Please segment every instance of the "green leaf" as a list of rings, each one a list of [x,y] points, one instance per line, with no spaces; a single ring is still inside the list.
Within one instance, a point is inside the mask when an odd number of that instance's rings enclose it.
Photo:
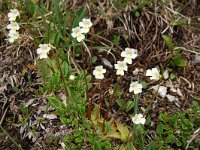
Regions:
[[[119,45],[120,40],[120,36],[118,35],[114,35],[112,42],[113,42],[113,45]]]
[[[74,130],[76,131],[73,131],[73,135],[77,137],[81,135],[82,131],[78,130]]]
[[[43,58],[42,60],[38,60],[37,62],[38,72],[39,76],[41,76],[41,79],[44,81],[49,81],[49,78],[50,80],[52,73],[52,69],[51,71],[50,66],[49,68],[45,60]]]
[[[172,51],[174,49],[174,45],[171,38],[170,37],[166,35],[162,35],[162,37],[169,50]]]
[[[80,137],[77,137],[75,140],[75,142],[80,143],[84,142],[82,141],[84,140]]]
[[[28,111],[27,107],[23,104],[20,105],[20,110],[22,113],[26,113]]]
[[[67,62],[65,60],[62,64],[62,67],[61,65],[64,77],[67,77],[69,72],[69,67]]]
[[[105,136],[108,138],[114,138],[121,139],[121,134],[118,132],[112,131],[107,135]]]
[[[56,33],[53,43],[54,46],[57,46],[60,40],[61,36],[62,35],[58,32],[59,33]]]
[[[109,133],[111,131],[111,127],[110,122],[106,122],[105,129],[106,129],[106,133]]]
[[[35,3],[31,0],[27,0],[29,1],[26,1],[26,9],[28,9],[28,13],[32,16],[34,14],[36,7]]]
[[[67,55],[64,49],[62,48],[57,48],[56,51],[60,59],[63,59],[61,60],[66,61]]]
[[[125,101],[121,99],[117,99],[117,102],[118,106],[122,108],[123,109],[127,108],[126,107],[126,103],[124,102]]]
[[[137,150],[134,146],[132,142],[128,142],[127,145],[127,149],[130,150]]]
[[[128,101],[126,108],[126,110],[127,112],[131,110],[134,106],[134,101]]]
[[[187,65],[187,60],[183,59],[180,59],[178,64],[177,65],[177,66],[182,67],[188,66]]]
[[[159,119],[165,123],[166,123],[168,119],[166,111],[165,113],[161,113],[159,116]]]
[[[110,141],[107,140],[100,143],[101,144],[101,148],[106,150],[110,150],[112,146],[110,142]]]
[[[178,140],[177,142],[176,140],[176,144],[179,148],[182,144],[182,142]]]
[[[140,16],[140,12],[139,11],[135,11],[134,13],[135,17],[139,17]]]
[[[142,86],[143,90],[144,89],[148,88],[149,84],[147,82],[143,81],[141,82]]]
[[[97,56],[93,56],[92,59],[92,63],[95,63],[97,60]]]
[[[170,78],[171,80],[175,79],[176,75],[172,72],[171,74],[170,72]]]
[[[119,123],[116,123],[118,131],[120,132],[121,136],[121,140],[126,141],[129,139],[127,138],[131,136],[129,135],[130,133],[127,127],[126,126]],[[132,134],[131,133],[131,135],[132,135]]]
[[[52,78],[49,84],[49,85],[52,91],[53,90],[54,90],[58,88],[60,80],[60,72],[56,71],[57,72],[53,73]]]
[[[61,26],[63,17],[61,12],[59,4],[59,0],[52,0],[52,3],[54,14],[55,12],[54,16],[54,20],[53,20],[57,27],[61,34],[62,32],[62,27]]]
[[[163,130],[166,129],[166,126],[162,124],[158,124],[157,129],[156,127],[156,132],[159,134],[163,134]]]
[[[174,114],[169,120],[169,124],[170,126],[175,128],[176,130],[177,126],[177,122],[178,118],[176,114]]]
[[[87,75],[86,78],[87,82],[90,82],[92,78],[92,76],[91,75]]]
[[[94,150],[101,150],[101,148],[99,144],[95,143],[94,146]]]
[[[65,114],[65,109],[64,105],[61,101],[61,100],[55,97],[49,96],[46,97],[51,105],[55,108],[57,113],[59,114],[57,115],[64,116]]]
[[[76,27],[77,25],[78,27],[79,22],[84,18],[87,12],[87,9],[83,6],[82,6],[77,13],[75,18],[72,23],[71,28],[72,31],[72,28]]]
[[[169,143],[174,143],[176,139],[176,137],[172,134],[168,135],[166,138],[166,142]]]
[[[65,136],[67,137],[64,137],[63,141],[66,142],[70,142],[72,139],[73,138],[69,136]]]
[[[178,49],[176,53],[175,57],[172,58],[170,64],[171,62],[172,67],[176,67],[176,66],[180,67],[184,67],[187,66],[187,60],[181,57],[181,49]]]
[[[155,141],[152,140],[148,145],[146,149],[147,150],[162,150],[164,149],[160,149],[163,142],[164,144],[164,142],[159,140],[159,142]]]
[[[114,84],[113,90],[115,91],[115,96],[119,96],[120,98],[121,92],[119,84]]]

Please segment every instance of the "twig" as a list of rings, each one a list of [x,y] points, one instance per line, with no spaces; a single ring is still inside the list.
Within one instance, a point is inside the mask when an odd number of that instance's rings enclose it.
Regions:
[[[194,133],[192,137],[189,141],[185,149],[186,150],[187,150],[190,144],[196,137],[197,136],[198,136],[200,132],[199,133],[200,129],[199,127]]]
[[[8,109],[8,107],[7,107],[0,121],[0,127],[2,124],[4,119]]]

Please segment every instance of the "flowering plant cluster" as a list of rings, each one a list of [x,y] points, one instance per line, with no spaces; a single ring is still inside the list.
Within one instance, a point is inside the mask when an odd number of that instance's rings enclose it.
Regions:
[[[117,61],[117,62],[114,66],[116,70],[116,75],[121,75],[122,77],[125,73],[125,71],[128,71],[128,64],[132,64],[134,59],[138,56],[138,52],[136,49],[130,48],[125,48],[125,50],[121,52],[121,56],[123,59],[123,61]],[[77,41],[80,42],[85,39],[85,35],[84,34],[89,32],[90,28],[92,25],[92,23],[90,19],[83,18],[81,22],[79,22],[79,26],[72,29],[72,34],[71,32],[72,37],[76,38]],[[37,52],[38,54],[40,59],[47,58],[48,58],[48,54],[52,47],[50,44],[40,44],[38,50],[37,48]],[[148,69],[146,72],[146,76],[149,76],[151,80],[155,80],[157,81],[162,77],[158,68],[151,68],[153,69]],[[141,93],[143,88],[141,83],[139,81],[135,81],[130,83],[129,92],[133,92],[135,95]],[[98,67],[97,65],[93,71],[93,75],[94,75],[96,79],[103,79],[106,72],[106,68],[105,70],[102,65],[99,65]],[[133,118],[132,116],[132,119],[133,123],[138,124],[144,124],[146,120],[144,116],[141,114],[137,114],[137,112]],[[161,87],[159,91],[163,95],[161,96],[166,95],[166,89],[165,89]],[[75,76],[71,75],[69,79],[72,81],[75,79]],[[12,28],[17,30],[19,28],[12,26]]]
[[[18,33],[19,28],[20,28],[18,23],[16,22],[16,18],[20,15],[19,11],[16,9],[11,9],[9,13],[8,12],[8,17],[10,22],[11,23],[7,25],[7,29],[9,29],[9,34],[8,32],[9,39],[7,40],[11,43],[12,43],[17,39],[19,38],[19,31]]]
[[[117,70],[116,75],[124,75],[124,71],[128,71],[128,64],[132,64],[132,60],[136,58],[138,56],[138,52],[136,49],[130,48],[125,48],[125,50],[121,52],[121,57],[125,58],[124,59],[123,61],[117,61],[117,64],[114,64],[115,69]],[[150,69],[147,70],[145,75],[150,77],[150,80],[154,80],[156,81],[160,80],[161,76],[160,71],[157,67]],[[143,88],[141,83],[138,82],[140,81],[135,81],[130,84],[129,92],[133,92],[134,94],[138,94],[142,92],[142,88]],[[103,66],[97,66],[93,72],[93,76],[94,75],[96,79],[103,79],[104,77],[104,75],[102,74],[106,73],[106,69],[103,68]],[[135,114],[134,118],[133,116],[132,119],[133,123],[138,124],[143,124],[145,123],[145,119],[142,114]],[[165,87],[161,86],[158,91],[163,98],[166,94],[167,90]],[[165,73],[165,76],[167,76],[167,73]]]
[[[85,37],[84,33],[88,33],[90,29],[90,28],[92,25],[92,23],[90,19],[83,18],[81,22],[79,22],[79,26],[72,29],[72,34],[71,32],[72,37],[76,38],[78,42],[80,42],[85,39]]]
[[[118,75],[122,75],[122,76],[124,75],[124,71],[128,71],[128,67],[127,64],[132,64],[132,59],[135,59],[138,55],[138,51],[135,49],[130,48],[126,48],[124,49],[126,50],[121,52],[121,56],[125,58],[124,59],[123,61],[117,61],[117,64],[114,64],[116,70],[117,70],[116,74]],[[107,72],[106,71],[106,69],[103,69],[103,66],[99,66],[94,68],[96,69],[93,71],[93,76],[94,74],[95,78],[99,79],[103,79],[104,77],[103,73]],[[129,91],[130,92],[134,91],[134,94],[137,94],[142,92],[142,86],[138,81],[136,82],[131,83]]]

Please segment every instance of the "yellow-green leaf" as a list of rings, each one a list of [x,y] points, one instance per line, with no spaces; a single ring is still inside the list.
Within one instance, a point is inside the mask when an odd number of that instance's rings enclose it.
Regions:
[[[115,132],[111,131],[106,137],[107,138],[114,138],[121,139],[121,134],[119,132]]]
[[[165,43],[170,51],[174,49],[174,45],[171,38],[170,37],[166,35],[162,35],[162,37]]]
[[[121,140],[126,141],[128,140],[128,137],[130,133],[127,127],[121,124],[117,123],[116,122],[117,128],[119,131],[121,135]]]

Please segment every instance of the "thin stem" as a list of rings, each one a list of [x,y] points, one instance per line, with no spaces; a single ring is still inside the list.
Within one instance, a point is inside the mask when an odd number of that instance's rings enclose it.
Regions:
[[[105,121],[107,120],[109,111],[110,111],[110,108],[114,98],[116,90],[114,90],[114,91],[111,98],[110,102],[107,108],[105,114],[104,112],[104,117],[103,124],[102,131],[105,132]]]
[[[15,145],[19,150],[23,150],[21,146],[22,145],[17,144],[15,140],[11,137],[7,131],[0,125],[0,128],[4,133]]]
[[[66,95],[67,99],[68,97],[68,102],[70,98],[69,95],[69,94],[66,83],[63,72],[61,66],[57,53],[55,51],[56,55],[55,53],[56,57],[57,64],[61,74],[61,79],[63,82]]]
[[[100,112],[102,104],[104,99],[104,94],[102,97],[102,90],[101,90],[100,91],[100,98],[98,102],[98,104],[99,112]],[[101,88],[102,82],[102,80],[100,80],[100,90]]]
[[[87,116],[90,120],[91,116],[91,107],[90,102],[88,98],[89,97],[88,94],[88,85],[86,77],[86,72],[84,60],[84,50],[81,44],[82,55],[82,59],[83,67],[84,76],[86,87],[86,98],[89,104],[87,114]],[[83,46],[85,44],[82,40],[82,43],[84,43]]]
[[[136,115],[138,111],[138,99],[139,97],[137,93],[135,96],[134,94],[134,115]],[[137,134],[136,126],[134,123],[132,132],[133,138],[133,143],[135,143],[135,138],[136,140]]]
[[[55,71],[53,65],[50,60],[49,57],[46,59],[48,62],[47,66],[48,64],[53,73],[55,73]]]
[[[91,92],[92,91],[90,98],[90,105],[89,103],[90,107],[90,111],[89,113],[91,116],[91,109],[93,101],[94,89],[93,81],[94,83],[93,77],[91,78],[92,86]],[[92,49],[90,52],[91,56],[90,61],[90,73],[91,75],[93,71],[92,58]]]
[[[134,104],[134,115],[137,114],[138,110],[138,99],[139,97],[137,93],[134,97],[134,101],[135,99]]]
[[[160,86],[160,83],[159,86],[152,98],[151,97],[152,100],[146,109],[146,112],[145,110],[144,115],[146,115],[150,109],[154,101],[153,101],[156,97],[158,95],[158,91]]]
[[[91,54],[89,49],[85,43],[86,42],[82,41],[83,44],[86,49],[86,50],[88,53],[91,59]]]

